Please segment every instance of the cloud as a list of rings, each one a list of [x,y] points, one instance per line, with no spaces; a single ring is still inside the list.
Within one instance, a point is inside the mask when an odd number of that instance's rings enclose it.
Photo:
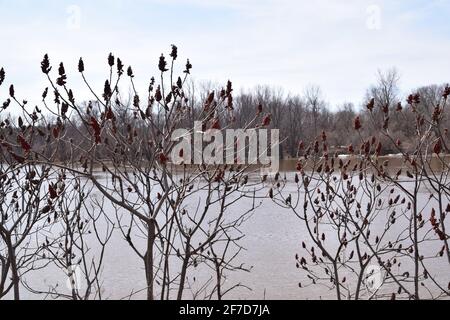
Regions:
[[[39,96],[45,85],[45,79],[38,68],[43,53],[48,52],[54,65],[60,61],[66,62],[70,83],[80,96],[89,98],[89,94],[82,84],[76,69],[78,58],[84,56],[89,77],[100,91],[107,75],[106,56],[110,51],[121,57],[125,63],[134,65],[139,91],[144,92],[149,78],[157,73],[157,60],[161,52],[168,52],[173,42],[180,48],[180,59],[189,57],[194,65],[193,73],[196,79],[225,83],[230,78],[237,88],[250,88],[258,84],[266,84],[284,87],[286,92],[301,93],[308,84],[319,84],[332,106],[348,101],[360,102],[368,86],[374,82],[377,69],[397,66],[402,76],[402,88],[406,91],[417,86],[448,81],[443,70],[450,70],[448,56],[450,52],[449,29],[445,23],[450,5],[445,1],[364,1],[358,0],[336,1],[327,0],[309,1],[247,1],[157,0],[74,2],[44,1],[39,3],[23,0],[18,2],[0,1],[0,10],[4,16],[0,38],[2,46],[1,61],[8,73],[8,81],[16,83],[17,91],[28,98]],[[379,29],[372,30],[367,27],[367,20],[374,17],[366,9],[375,5],[379,10]],[[6,85],[0,88],[0,98],[5,98]]]

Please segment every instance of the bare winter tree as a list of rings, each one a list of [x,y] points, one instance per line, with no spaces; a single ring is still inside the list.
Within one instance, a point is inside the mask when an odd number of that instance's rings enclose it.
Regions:
[[[239,226],[255,208],[255,204],[238,213],[226,214],[242,197],[251,197],[259,182],[249,182],[248,166],[236,164],[232,165],[222,165],[218,162],[192,165],[190,159],[196,156],[193,149],[175,149],[180,139],[185,139],[195,132],[191,126],[184,136],[173,136],[186,120],[191,118],[194,111],[183,89],[192,67],[188,59],[183,77],[174,77],[174,65],[178,55],[177,48],[173,45],[169,62],[162,54],[158,65],[160,82],[153,78],[149,85],[148,96],[144,104],[134,85],[134,74],[131,66],[125,71],[133,91],[132,106],[123,100],[119,88],[119,83],[124,77],[125,70],[121,60],[110,55],[108,61],[111,75],[105,82],[103,95],[91,92],[94,99],[89,102],[86,110],[81,109],[75,102],[74,94],[67,86],[64,65],[60,64],[56,81],[50,77],[50,63],[47,55],[42,62],[42,70],[47,76],[56,97],[57,115],[62,123],[55,138],[59,143],[67,146],[73,156],[63,164],[64,168],[78,175],[87,177],[112,206],[105,211],[111,219],[111,211],[116,217],[119,228],[130,247],[142,261],[145,271],[147,299],[182,298],[187,286],[189,270],[197,268],[199,263],[212,260],[206,258],[204,252],[223,257],[224,261],[213,260],[220,264],[219,274],[215,263],[211,266],[216,275],[220,275],[213,290],[217,292],[223,280],[224,271],[247,270],[241,265],[233,266],[234,255],[227,259],[222,252],[228,252],[232,245],[239,253]],[[200,110],[196,111],[203,136],[233,126],[233,102],[231,81],[218,92],[210,91]],[[268,116],[258,111],[248,126],[268,125]],[[65,135],[67,127],[76,128],[82,141],[78,142]],[[78,70],[89,88],[83,60],[80,59]],[[184,162],[176,166],[170,158],[174,154]],[[102,178],[97,177],[100,169]],[[220,292],[217,297],[222,297],[224,293]]]
[[[321,110],[324,108],[324,103],[321,96],[322,95],[321,90],[319,86],[311,85],[305,91],[305,96],[307,108],[311,111],[311,117],[312,115],[311,123],[313,127],[312,133],[314,137],[318,136],[319,132],[318,125],[318,121]]]
[[[82,177],[72,176],[70,171],[63,169],[57,171],[59,178],[55,190],[58,195],[54,205],[54,216],[48,220],[53,220],[52,229],[46,235],[41,244],[42,248],[39,258],[41,264],[60,270],[65,275],[63,282],[52,284],[47,288],[37,288],[24,281],[25,285],[30,292],[58,299],[61,298],[75,300],[103,299],[102,272],[105,252],[114,229],[114,223],[104,211],[105,203],[105,197],[98,198],[92,193],[93,187],[89,180]]]
[[[39,268],[35,263],[41,249],[36,242],[51,226],[50,217],[53,211],[54,197],[52,193],[53,183],[52,179],[53,171],[52,166],[38,164],[31,148],[36,148],[43,154],[47,154],[49,160],[54,159],[55,152],[47,145],[42,143],[45,136],[45,121],[40,117],[41,112],[37,107],[31,112],[27,111],[27,100],[19,101],[15,92],[15,88],[12,84],[9,89],[10,98],[5,101],[0,112],[2,116],[10,105],[16,105],[22,113],[14,122],[11,117],[7,116],[2,119],[0,125],[0,222],[0,298],[7,296],[12,290],[12,297],[16,300],[20,299],[21,278]],[[5,80],[5,71],[0,69],[0,86]]]
[[[392,112],[403,113],[403,108],[397,107],[396,112],[384,107],[381,113],[383,118],[380,125],[378,116],[370,117],[374,127],[382,129],[377,136],[365,137],[363,133],[364,125],[359,116],[354,119],[354,129],[360,140],[359,147],[349,146],[348,150],[351,156],[344,158],[328,153],[329,148],[325,132],[310,146],[299,145],[298,170],[300,175],[296,174],[294,181],[299,186],[295,194],[286,195],[280,182],[270,190],[270,197],[281,206],[290,210],[305,223],[308,241],[302,243],[303,255],[296,255],[297,265],[307,276],[306,286],[326,283],[336,294],[336,298],[359,299],[365,297],[370,299],[387,297],[412,299],[448,297],[450,284],[447,279],[441,277],[441,268],[450,268],[449,264],[441,259],[448,259],[448,234],[446,230],[446,211],[450,210],[447,192],[448,161],[442,153],[448,141],[448,132],[440,126],[444,120],[450,90],[447,86],[441,94],[441,99],[430,118],[419,110],[420,94],[410,95],[407,100],[408,108],[416,115],[416,121],[410,125],[415,127],[414,148],[412,152],[403,148],[402,141],[391,136],[389,120]],[[401,161],[393,165],[381,154],[382,142],[387,140],[393,144],[401,155]],[[367,107],[371,115],[374,107],[372,99]],[[422,199],[424,190],[428,190],[429,198]]]

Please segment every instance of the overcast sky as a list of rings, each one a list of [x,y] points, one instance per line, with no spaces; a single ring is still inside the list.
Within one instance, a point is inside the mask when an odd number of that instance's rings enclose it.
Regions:
[[[43,54],[48,52],[54,66],[61,61],[65,62],[70,84],[80,96],[88,93],[81,88],[80,78],[76,68],[79,57],[84,57],[88,77],[94,82],[97,89],[102,91],[104,79],[108,76],[106,57],[110,51],[121,58],[126,65],[131,64],[135,72],[139,90],[144,94],[149,78],[157,73],[157,62],[160,54],[169,52],[171,43],[178,45],[181,69],[187,57],[192,61],[194,79],[225,83],[230,78],[237,88],[250,88],[259,84],[264,84],[282,87],[286,93],[302,93],[308,84],[320,85],[327,101],[334,107],[348,100],[360,105],[367,87],[375,81],[377,70],[397,66],[401,76],[401,89],[405,91],[423,85],[450,81],[450,0],[388,0],[384,1],[346,0],[287,1],[251,0],[189,0],[185,1],[171,0],[48,1],[0,0],[0,64],[7,72],[6,86],[0,87],[0,98],[5,98],[9,84],[15,83],[17,96],[33,101],[47,84],[39,66]]]

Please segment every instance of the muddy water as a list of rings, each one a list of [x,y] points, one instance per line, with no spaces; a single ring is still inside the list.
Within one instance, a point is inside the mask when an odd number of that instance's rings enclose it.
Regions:
[[[393,155],[379,156],[378,160],[380,164],[386,163],[389,165],[388,169],[393,172],[405,167],[405,163],[404,158],[401,154],[397,155]],[[436,172],[442,172],[442,164],[444,163],[448,166],[450,163],[450,155],[441,155],[438,157],[434,154],[426,157],[429,168]],[[296,170],[298,159],[286,159],[281,161],[280,162],[280,171],[284,171],[291,172]],[[352,155],[340,155],[339,157],[345,161],[350,160],[351,162],[350,169],[358,160],[358,156]],[[337,161],[336,164],[337,167]]]
[[[301,252],[301,241],[308,239],[305,224],[288,210],[282,209],[268,199],[264,199],[259,207],[248,221],[242,226],[242,230],[245,235],[241,243],[245,250],[239,256],[236,262],[252,270],[248,272],[239,272],[229,274],[224,285],[225,289],[238,284],[242,285],[229,293],[225,298],[236,299],[335,299],[335,291],[320,285],[312,286],[305,288],[299,288],[298,283],[306,281],[305,274],[296,268],[295,254]],[[122,299],[133,293],[132,299],[144,299],[145,280],[142,262],[129,247],[120,233],[116,232],[112,238],[105,255],[105,262],[103,270],[103,298],[116,299]],[[48,268],[41,271],[25,276],[26,281],[35,288],[45,289],[56,284],[64,290],[67,279],[63,271],[55,268]],[[434,272],[442,283],[447,284],[450,279],[450,268],[445,257],[430,261],[428,267]],[[188,287],[185,298],[193,298],[192,294],[201,282],[206,281],[212,276],[211,270],[201,269],[193,272],[188,279]],[[425,216],[429,210],[427,203],[429,196],[429,191],[424,188],[421,192],[420,199]],[[440,248],[440,244],[431,244],[423,248],[425,256],[435,256]],[[251,200],[243,200],[232,210],[239,214],[252,206]],[[293,183],[288,183],[285,192],[294,194],[297,186]],[[37,299],[43,298],[23,291],[22,298]],[[105,212],[113,212],[112,208],[105,204]],[[191,205],[196,207],[198,199],[193,199]],[[288,178],[291,182],[293,173],[287,173]],[[205,298],[201,294],[195,298]],[[384,228],[381,222],[379,228]]]

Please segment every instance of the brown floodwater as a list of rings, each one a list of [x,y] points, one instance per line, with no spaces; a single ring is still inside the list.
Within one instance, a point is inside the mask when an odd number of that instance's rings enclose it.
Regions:
[[[297,218],[290,210],[281,208],[267,198],[261,200],[260,206],[242,226],[241,231],[245,236],[240,243],[245,249],[237,258],[236,262],[252,270],[248,272],[237,272],[228,274],[224,287],[228,288],[238,284],[242,285],[228,294],[225,298],[234,299],[335,299],[335,291],[321,285],[310,286],[306,288],[299,288],[299,282],[307,282],[305,273],[298,269],[294,258],[297,253],[301,253],[301,242],[308,239],[305,223]],[[105,254],[105,263],[102,271],[103,287],[103,298],[114,299],[123,299],[134,293],[131,299],[144,299],[145,278],[143,265],[119,232],[115,232]],[[45,289],[58,284],[60,289],[65,290],[67,278],[62,270],[50,267],[25,276],[25,280],[35,288]],[[199,268],[190,270],[188,278],[189,287],[184,296],[186,298],[191,298],[198,287],[212,276],[211,270]],[[445,257],[427,260],[428,269],[445,285],[450,281],[450,267]],[[428,202],[430,191],[424,186],[421,191],[419,201],[425,217],[429,215],[430,204]],[[441,247],[441,243],[432,243],[422,248],[424,254],[428,256],[435,256]],[[252,201],[243,199],[231,211],[237,214],[246,210],[252,206]],[[297,187],[295,183],[288,182],[283,192],[295,194]],[[31,299],[38,299],[43,298],[24,291],[21,297]],[[114,211],[110,204],[106,203],[104,209],[106,213]],[[194,208],[199,202],[196,197],[188,204]],[[286,172],[288,181],[293,181],[293,172]],[[382,230],[385,221],[379,221],[378,229]],[[411,266],[406,264],[401,267],[410,272]],[[267,195],[267,188],[261,191],[260,195]],[[96,254],[94,245],[91,253]],[[388,218],[381,215],[381,220]],[[200,295],[195,298],[205,298]],[[100,198],[100,193],[95,196]],[[350,287],[355,285],[350,283]]]

